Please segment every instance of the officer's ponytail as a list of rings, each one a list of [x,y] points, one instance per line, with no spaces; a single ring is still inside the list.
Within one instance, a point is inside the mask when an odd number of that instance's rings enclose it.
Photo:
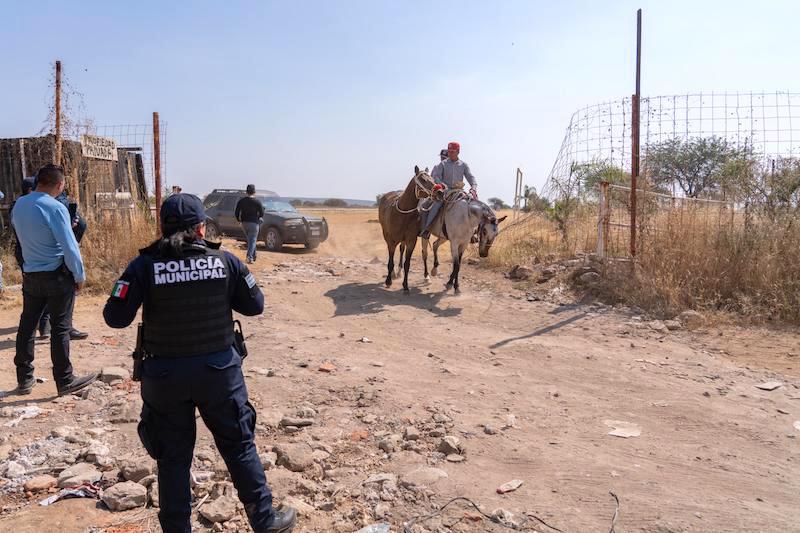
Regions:
[[[193,226],[185,230],[178,231],[168,236],[162,236],[158,241],[157,246],[159,254],[163,257],[179,257],[183,256],[186,245],[194,243],[198,240],[198,231],[202,223]]]

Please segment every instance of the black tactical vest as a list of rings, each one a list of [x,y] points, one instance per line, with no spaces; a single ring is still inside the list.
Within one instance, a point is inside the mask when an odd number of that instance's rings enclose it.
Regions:
[[[228,349],[234,342],[233,318],[228,295],[228,279],[230,275],[223,252],[193,245],[182,258],[167,258],[142,254],[148,259],[147,266],[150,288],[143,307],[143,322],[144,326],[143,343],[147,352],[158,357],[184,357],[207,354]]]

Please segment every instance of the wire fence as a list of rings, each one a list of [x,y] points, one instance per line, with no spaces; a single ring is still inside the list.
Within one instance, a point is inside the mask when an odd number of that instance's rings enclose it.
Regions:
[[[68,137],[76,141],[80,141],[80,135],[93,135],[115,139],[118,148],[141,154],[144,177],[148,192],[152,195],[155,190],[155,186],[153,128],[153,124],[136,124],[104,125],[85,124],[75,127]],[[159,130],[160,159],[162,190],[168,190],[167,155],[167,121],[159,121]]]
[[[718,138],[739,150],[745,150],[759,158],[766,159],[791,158],[800,155],[800,93],[775,91],[755,93],[701,93],[641,98],[640,117],[641,159],[646,160],[650,148],[670,139]],[[631,168],[631,130],[632,124],[631,97],[586,107],[573,114],[543,192],[550,199],[579,195],[583,185],[574,169],[582,164],[601,163],[628,173]]]
[[[649,253],[663,235],[671,234],[679,227],[691,232],[685,243],[695,239],[711,239],[732,229],[741,229],[765,213],[762,207],[791,207],[790,216],[797,216],[800,205],[800,93],[778,91],[754,93],[702,93],[642,98],[640,107],[641,171],[636,198],[636,242],[632,243],[630,184],[632,134],[631,97],[587,107],[574,112],[542,193],[523,198],[529,213],[508,225],[500,238],[512,241],[536,257],[598,253],[609,258],[630,258],[632,247],[642,253]],[[702,195],[686,189],[679,180],[656,180],[655,160],[666,144],[677,141],[679,149],[688,150],[710,139],[746,160],[737,194],[709,187]],[[705,165],[701,155],[699,165]]]

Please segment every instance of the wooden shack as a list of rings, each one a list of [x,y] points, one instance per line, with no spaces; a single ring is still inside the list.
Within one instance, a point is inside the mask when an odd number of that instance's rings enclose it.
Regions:
[[[135,203],[147,205],[148,193],[145,178],[141,148],[133,147],[112,148],[116,151],[116,161],[106,154],[100,158],[87,155],[86,145],[73,140],[62,140],[62,161],[67,179],[67,188],[69,196],[78,203],[83,212],[101,215],[99,211],[116,208],[129,209]],[[5,208],[21,194],[22,177],[34,176],[38,169],[54,160],[55,140],[53,134],[41,137],[0,139],[0,190],[7,196],[3,202]],[[122,201],[114,202],[118,196]]]

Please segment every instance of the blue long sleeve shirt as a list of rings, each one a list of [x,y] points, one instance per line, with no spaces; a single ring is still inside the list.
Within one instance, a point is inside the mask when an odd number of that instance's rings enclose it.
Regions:
[[[48,194],[35,191],[18,199],[13,209],[11,222],[22,248],[23,263],[22,268],[25,273],[49,271],[55,271],[64,263],[78,283],[84,282],[86,278],[82,259],[78,244],[73,232],[68,210],[64,205]]]

